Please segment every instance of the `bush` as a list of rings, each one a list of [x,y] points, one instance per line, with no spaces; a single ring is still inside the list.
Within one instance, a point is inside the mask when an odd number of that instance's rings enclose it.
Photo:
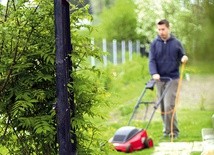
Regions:
[[[132,0],[116,0],[114,4],[111,8],[106,8],[101,15],[101,22],[97,29],[97,33],[95,33],[92,35],[96,38],[100,39],[105,38],[108,40],[110,40],[117,39],[118,41],[130,39],[131,40],[136,40],[137,38],[136,30],[137,24],[137,17],[135,11],[136,6],[135,5]]]

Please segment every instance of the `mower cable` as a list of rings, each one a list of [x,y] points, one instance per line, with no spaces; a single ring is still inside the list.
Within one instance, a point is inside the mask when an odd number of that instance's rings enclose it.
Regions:
[[[177,107],[178,107],[179,103],[178,100],[179,102],[180,91],[182,83],[183,78],[183,74],[185,66],[185,63],[182,63],[181,70],[180,78],[179,78],[177,91],[176,94],[175,103],[175,107],[174,107],[171,119],[171,136],[172,134],[171,138],[171,142],[173,142],[173,137],[174,139],[173,134],[173,125],[174,121],[173,120],[175,119],[173,119],[175,115]]]

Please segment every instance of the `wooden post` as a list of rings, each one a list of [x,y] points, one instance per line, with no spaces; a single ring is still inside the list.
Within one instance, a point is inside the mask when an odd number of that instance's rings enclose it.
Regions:
[[[70,74],[72,71],[72,64],[69,55],[71,53],[72,49],[70,34],[70,22],[69,3],[65,0],[54,0],[54,5],[55,27],[56,50],[56,90],[57,100],[56,105],[57,127],[57,138],[59,146],[59,155],[75,155],[76,153],[76,138],[75,133],[74,131],[72,135],[70,135],[72,128],[71,130],[70,119],[70,110],[74,110],[74,102],[73,93],[69,94],[67,88],[68,81],[69,82],[71,82]],[[72,138],[72,142],[71,144],[71,140]]]

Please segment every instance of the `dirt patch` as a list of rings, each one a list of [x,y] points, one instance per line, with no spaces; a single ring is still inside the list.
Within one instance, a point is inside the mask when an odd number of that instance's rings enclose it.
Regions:
[[[182,83],[182,87],[181,89],[179,101],[179,108],[194,108],[203,110],[214,109],[214,75],[190,75],[190,80],[186,80],[185,77]]]

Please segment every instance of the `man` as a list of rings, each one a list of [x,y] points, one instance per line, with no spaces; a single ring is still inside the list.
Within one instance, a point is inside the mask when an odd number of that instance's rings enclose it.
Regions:
[[[160,21],[157,24],[158,35],[151,44],[150,48],[149,59],[149,67],[150,75],[151,73],[153,79],[157,81],[156,84],[158,97],[161,97],[164,90],[169,86],[169,87],[163,99],[160,104],[161,110],[161,114],[163,122],[163,131],[164,137],[171,136],[175,137],[176,139],[179,133],[179,132],[176,114],[174,114],[173,120],[172,118],[173,110],[175,106],[175,101],[179,78],[179,67],[180,63],[185,63],[188,61],[188,57],[186,56],[183,48],[179,40],[178,40],[170,33],[170,29],[169,22],[165,19]],[[172,79],[171,81],[167,80],[161,80],[161,77],[167,77]],[[173,121],[173,131],[171,131],[171,121]]]

